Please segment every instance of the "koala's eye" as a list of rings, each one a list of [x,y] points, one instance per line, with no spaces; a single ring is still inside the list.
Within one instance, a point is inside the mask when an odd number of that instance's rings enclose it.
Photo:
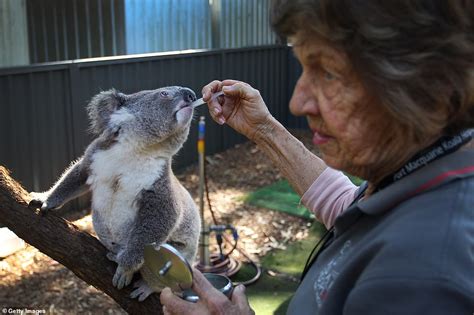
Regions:
[[[165,91],[161,91],[160,94],[161,97],[168,97],[169,95],[169,93]]]

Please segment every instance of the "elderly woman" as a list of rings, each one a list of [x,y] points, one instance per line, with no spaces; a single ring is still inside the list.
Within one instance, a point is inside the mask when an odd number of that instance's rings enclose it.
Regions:
[[[277,121],[269,113],[258,91],[245,83],[231,80],[214,81],[203,88],[203,96],[209,103],[210,113],[219,124],[227,124],[253,141],[268,155],[301,196],[303,201],[329,229],[317,251],[311,254],[304,272],[304,277],[289,306],[288,314],[471,314],[474,310],[474,154],[471,141],[474,122],[474,2],[466,0],[438,1],[400,0],[396,1],[288,0],[273,3],[272,20],[278,32],[288,38],[303,69],[290,103],[291,113],[306,116],[315,143],[322,155],[322,160],[311,153]],[[202,300],[193,306],[164,290],[161,297],[166,313],[187,314],[252,314],[241,286],[235,288],[231,301],[215,291],[198,272],[194,286]],[[354,187],[339,170],[358,176],[367,181],[360,187]],[[215,101],[210,94],[223,90],[225,98]]]

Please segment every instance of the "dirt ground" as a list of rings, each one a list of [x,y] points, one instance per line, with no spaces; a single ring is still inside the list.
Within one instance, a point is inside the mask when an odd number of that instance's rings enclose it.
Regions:
[[[286,243],[305,238],[310,225],[307,221],[278,212],[245,204],[241,197],[254,190],[272,183],[281,178],[280,174],[260,150],[253,143],[247,142],[220,153],[207,157],[207,171],[210,198],[218,223],[223,224],[233,224],[239,232],[239,246],[256,261],[274,248],[285,249]],[[125,313],[113,300],[93,287],[88,285],[63,266],[40,252],[31,245],[26,248],[0,261],[0,309],[11,307],[44,310],[50,314],[121,314]],[[198,170],[197,164],[175,173],[198,203]],[[91,217],[84,209],[84,217],[73,222],[82,229],[92,232]],[[292,131],[308,148],[312,148],[310,132],[306,131]],[[246,260],[239,252],[234,251],[233,257],[242,261]],[[210,212],[206,209],[206,222],[211,222]]]

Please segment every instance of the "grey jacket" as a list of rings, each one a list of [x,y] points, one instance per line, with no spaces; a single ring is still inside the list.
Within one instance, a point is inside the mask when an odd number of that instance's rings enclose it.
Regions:
[[[398,181],[368,198],[354,204],[337,218],[333,237],[309,270],[295,294],[288,308],[288,314],[365,314],[427,314],[431,315],[442,314],[474,314],[474,150],[462,149],[433,162]]]

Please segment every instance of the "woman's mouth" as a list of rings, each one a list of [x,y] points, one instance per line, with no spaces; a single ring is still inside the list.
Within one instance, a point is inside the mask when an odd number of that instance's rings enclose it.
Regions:
[[[333,138],[316,130],[312,130],[313,132],[313,138],[312,140],[313,144],[317,145],[321,145],[326,143]]]

